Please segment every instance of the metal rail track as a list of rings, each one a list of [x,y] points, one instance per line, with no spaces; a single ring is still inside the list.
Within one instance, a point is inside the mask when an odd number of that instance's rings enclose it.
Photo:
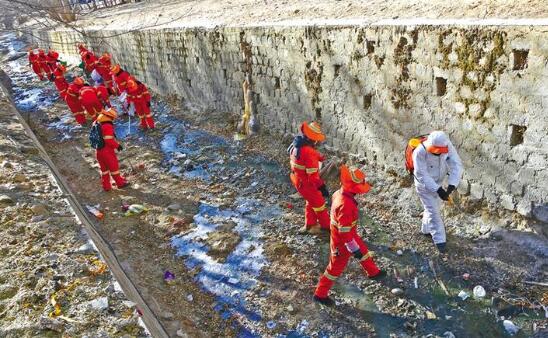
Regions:
[[[169,336],[166,330],[154,312],[150,307],[131,279],[122,268],[120,263],[112,247],[99,232],[85,210],[69,187],[57,168],[32,130],[15,105],[9,91],[4,84],[0,84],[0,88],[12,104],[10,108],[17,117],[24,128],[26,133],[30,138],[38,150],[42,158],[50,169],[59,187],[93,242],[106,262],[128,299],[134,302],[142,312],[142,318],[145,325],[153,337],[165,338]]]

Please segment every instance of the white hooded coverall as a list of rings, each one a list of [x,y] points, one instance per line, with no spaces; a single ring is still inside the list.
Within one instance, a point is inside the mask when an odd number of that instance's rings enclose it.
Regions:
[[[463,169],[461,160],[456,150],[445,133],[440,131],[435,131],[430,134],[427,140],[413,151],[414,173],[414,179],[416,190],[423,205],[424,209],[421,231],[424,234],[430,234],[435,244],[446,243],[446,234],[440,210],[440,198],[437,191],[448,174],[448,185],[458,186],[462,175]],[[448,147],[448,153],[437,156],[428,152],[426,149],[429,145]]]

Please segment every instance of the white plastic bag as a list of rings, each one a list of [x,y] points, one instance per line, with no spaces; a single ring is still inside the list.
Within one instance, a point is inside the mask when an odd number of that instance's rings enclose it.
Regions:
[[[131,102],[128,109],[128,115],[132,117],[135,115],[135,107],[134,102]]]
[[[94,69],[91,74],[91,77],[96,84],[104,82],[100,74]]]

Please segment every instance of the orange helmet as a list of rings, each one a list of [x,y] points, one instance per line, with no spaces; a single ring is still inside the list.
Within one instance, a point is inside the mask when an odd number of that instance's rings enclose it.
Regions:
[[[80,51],[87,49],[86,48],[84,44],[79,44],[78,47]]]
[[[43,49],[39,49],[39,54],[45,54],[45,51]]]
[[[81,86],[83,86],[85,82],[83,78],[81,77],[76,77],[73,81],[74,84]]]
[[[104,54],[103,52],[102,58],[106,59],[104,60],[109,60],[111,59],[111,55],[110,54],[105,52]]]
[[[137,83],[135,79],[134,78],[130,78],[127,82],[127,88],[129,89],[133,89],[137,88]]]
[[[301,131],[305,137],[306,136],[309,139],[316,142],[321,142],[325,140],[325,136],[322,132],[319,123],[315,122],[311,122],[309,125],[306,121],[302,123],[301,127]]]
[[[343,164],[340,169],[340,178],[342,186],[344,190],[352,193],[359,194],[367,193],[371,187],[365,180],[366,175],[359,169],[354,167],[350,167],[350,168]]]
[[[115,108],[112,107],[106,110],[103,109],[97,118],[97,121],[100,122],[105,122],[112,121],[117,118],[117,113],[115,109]]]
[[[111,72],[115,74],[117,74],[120,70],[121,69],[119,64],[116,64],[111,67]]]

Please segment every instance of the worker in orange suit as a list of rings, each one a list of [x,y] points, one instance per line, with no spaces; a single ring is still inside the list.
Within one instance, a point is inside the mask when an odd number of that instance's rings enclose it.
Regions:
[[[120,189],[128,185],[127,181],[121,176],[119,169],[119,162],[115,150],[119,151],[123,150],[122,146],[117,142],[114,131],[113,121],[118,117],[115,109],[111,107],[107,110],[104,110],[99,114],[95,123],[99,123],[101,128],[101,134],[104,141],[104,146],[101,148],[96,150],[96,157],[100,165],[102,186],[105,191],[110,191],[112,187],[111,182],[111,177],[115,181],[117,188]]]
[[[90,118],[95,121],[98,115],[102,111],[104,107],[98,95],[97,90],[93,87],[86,83],[80,88],[79,95],[79,99],[82,106],[85,110]]]
[[[330,221],[325,199],[330,195],[324,183],[319,174],[319,163],[325,160],[324,156],[318,152],[315,148],[317,144],[325,140],[325,136],[322,132],[320,126],[317,122],[308,123],[304,122],[301,126],[301,135],[298,135],[288,149],[290,157],[291,172],[290,177],[292,183],[299,193],[306,200],[305,209],[305,224],[300,230],[301,233],[309,232],[312,233],[317,233],[322,229],[329,230]]]
[[[133,103],[135,107],[135,111],[140,120],[140,125],[143,129],[154,128],[155,124],[151,114],[150,105],[151,97],[145,85],[139,81],[132,78],[127,81],[127,100],[128,104]]]
[[[99,83],[94,86],[98,99],[104,107],[111,107],[110,98],[110,93],[107,87],[103,84]]]
[[[85,46],[84,44],[79,44],[78,47],[79,53],[82,57],[84,53],[88,51],[88,50]]]
[[[69,108],[73,114],[77,123],[81,125],[85,124],[86,120],[85,115],[85,110],[82,105],[79,99],[80,94],[80,90],[84,85],[84,80],[80,77],[76,77],[73,81],[68,87],[65,93],[64,98]]]
[[[111,66],[111,75],[114,83],[115,89],[115,93],[118,95],[122,94],[123,92],[127,90],[127,82],[130,78],[131,77],[129,73],[121,68],[119,64],[118,64]]]
[[[59,53],[51,49],[47,52],[46,58],[48,66],[52,73],[57,67],[58,60],[59,56]]]
[[[51,70],[48,64],[47,56],[44,50],[43,49],[39,49],[38,58],[39,65],[42,72],[45,73],[47,79],[49,79],[51,74]]]
[[[28,51],[28,58],[29,64],[32,68],[32,69],[38,76],[40,80],[44,80],[44,76],[38,58],[38,54],[34,53],[33,49],[29,48]]]
[[[88,75],[95,69],[97,61],[97,58],[94,53],[86,48],[83,44],[79,44],[78,48],[79,50],[79,54],[80,54],[83,65],[84,70]]]
[[[103,82],[106,88],[110,90],[112,87],[112,76],[110,72],[111,66],[112,68],[111,61],[111,57],[108,53],[104,53],[98,60],[96,64],[95,70],[97,71],[103,80]]]
[[[58,64],[53,71],[53,72],[50,79],[53,81],[58,91],[61,98],[65,99],[66,92],[69,86],[69,85],[67,81],[64,76],[65,71],[66,73],[66,68],[63,64]]]
[[[373,259],[373,252],[368,250],[367,246],[357,232],[357,227],[359,220],[358,202],[354,199],[356,194],[365,194],[370,190],[370,186],[365,180],[365,174],[359,169],[342,165],[340,172],[340,179],[342,187],[333,194],[331,210],[330,255],[329,263],[324,273],[321,277],[314,293],[314,300],[327,305],[332,305],[333,301],[328,296],[329,291],[338,277],[342,274],[349,260],[352,256],[359,260],[360,264],[369,278],[378,279],[385,275],[385,272],[380,270],[375,263]]]

